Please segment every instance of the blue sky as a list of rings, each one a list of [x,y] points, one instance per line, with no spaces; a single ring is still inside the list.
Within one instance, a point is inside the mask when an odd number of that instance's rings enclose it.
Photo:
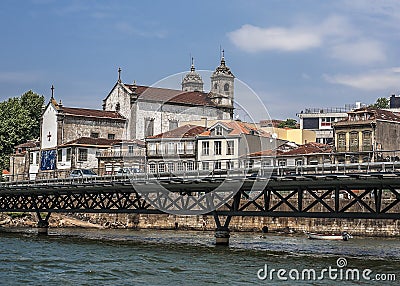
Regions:
[[[291,0],[261,1],[63,1],[42,0],[22,1],[2,0],[0,4],[1,50],[0,59],[0,100],[20,95],[30,89],[49,98],[51,85],[54,84],[56,99],[62,99],[64,105],[101,109],[102,101],[116,82],[118,66],[122,68],[122,80],[127,83],[136,82],[143,85],[150,85],[166,77],[189,69],[191,54],[195,59],[196,68],[202,70],[213,70],[219,63],[221,45],[224,50],[227,63],[237,78],[249,85],[259,96],[274,119],[296,118],[296,113],[308,107],[339,107],[358,101],[371,104],[379,97],[387,97],[394,93],[398,95],[400,86],[400,1],[395,0],[367,1],[356,0],[342,1]]]

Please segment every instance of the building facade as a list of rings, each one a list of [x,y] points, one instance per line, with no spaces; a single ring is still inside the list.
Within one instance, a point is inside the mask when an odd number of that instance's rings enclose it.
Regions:
[[[176,172],[191,171],[198,169],[197,154],[198,153],[197,136],[204,132],[207,128],[188,124],[166,132],[154,136],[146,137],[146,151],[148,171],[151,173],[163,173],[167,172],[172,173]]]
[[[400,156],[400,143],[398,139],[400,135],[400,114],[389,111],[373,108],[363,108],[348,112],[347,118],[338,122],[333,125],[335,137],[335,148],[337,153],[354,153],[346,157],[338,155],[338,161],[347,162],[364,162],[380,160],[389,160]],[[379,153],[384,150],[388,152]]]

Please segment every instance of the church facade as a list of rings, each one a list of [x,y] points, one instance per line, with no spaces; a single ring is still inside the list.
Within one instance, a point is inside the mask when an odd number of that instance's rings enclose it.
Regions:
[[[206,119],[209,120],[232,119],[233,115],[234,89],[234,75],[226,65],[224,57],[222,57],[220,64],[211,76],[211,92],[204,92],[202,78],[195,70],[193,63],[190,71],[181,82],[182,90],[177,90],[122,83],[120,77],[108,95],[103,101],[103,110],[119,112],[127,121],[127,128],[126,130],[128,139],[143,139],[149,136],[166,132],[171,130],[177,128],[180,122]]]

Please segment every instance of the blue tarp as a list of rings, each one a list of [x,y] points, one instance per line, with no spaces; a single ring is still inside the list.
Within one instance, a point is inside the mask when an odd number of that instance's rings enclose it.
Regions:
[[[41,157],[40,170],[55,170],[56,168],[56,150],[43,150],[45,151],[41,151]]]

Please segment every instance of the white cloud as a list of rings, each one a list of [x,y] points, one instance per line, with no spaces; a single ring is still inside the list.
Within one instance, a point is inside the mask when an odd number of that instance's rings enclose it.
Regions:
[[[353,75],[324,75],[325,80],[333,84],[339,84],[367,91],[384,90],[398,90],[399,86],[400,78],[400,67],[395,67],[393,68],[380,70],[376,70],[365,73]]]
[[[332,46],[330,56],[337,59],[349,62],[356,64],[367,64],[377,62],[382,62],[386,60],[386,56],[385,54],[383,45],[376,41],[368,40],[361,40],[356,42],[351,42],[339,44]]]
[[[386,61],[385,49],[385,45],[373,39],[370,39],[350,23],[347,18],[341,16],[333,15],[320,22],[306,25],[301,24],[287,28],[285,27],[268,27],[264,28],[246,24],[234,31],[227,34],[230,40],[239,48],[247,52],[277,51],[290,52],[296,52],[318,48],[324,49],[327,56],[347,63],[358,64],[367,64]]]
[[[380,15],[385,17],[379,19],[384,21],[389,19],[390,21],[396,19],[398,20],[400,17],[400,2],[397,0],[387,0],[383,1],[369,0],[354,0],[350,1],[346,0],[342,0],[339,5],[347,9],[351,9],[352,11],[356,11],[364,13],[368,15]]]
[[[297,51],[317,47],[321,45],[321,38],[317,35],[309,31],[295,28],[281,28],[277,27],[269,28],[262,28],[251,25],[244,25],[239,29],[228,34],[228,35],[232,42],[240,48],[249,52],[256,52],[268,50]]]

